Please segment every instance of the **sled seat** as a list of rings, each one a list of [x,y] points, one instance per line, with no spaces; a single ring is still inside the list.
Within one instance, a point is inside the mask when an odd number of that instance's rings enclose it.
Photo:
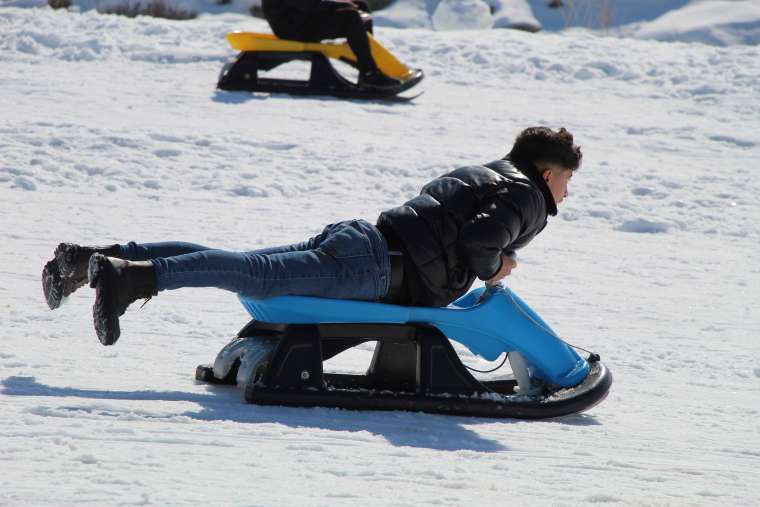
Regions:
[[[347,43],[329,42],[305,42],[280,39],[271,34],[235,31],[227,34],[226,38],[232,48],[245,53],[315,53],[320,53],[329,58],[340,60],[356,67],[357,58]],[[388,50],[379,43],[372,35],[368,33],[372,55],[381,71],[388,76],[402,81],[406,81],[415,77],[415,71],[409,68],[400,61]]]
[[[556,386],[569,387],[577,385],[587,377],[590,365],[555,334],[533,310],[507,287],[492,288],[484,295],[485,288],[475,289],[445,308],[409,307],[381,303],[296,296],[285,296],[260,300],[244,297],[239,299],[252,317],[260,322],[276,324],[330,324],[353,323],[395,324],[428,324],[440,330],[448,339],[457,341],[479,356],[492,361],[505,352],[517,351],[525,358],[534,376]]]

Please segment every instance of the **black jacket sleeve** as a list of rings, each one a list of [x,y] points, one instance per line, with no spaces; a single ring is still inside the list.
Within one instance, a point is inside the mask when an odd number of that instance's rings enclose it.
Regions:
[[[468,266],[480,280],[487,280],[493,277],[499,270],[502,264],[501,253],[515,249],[510,247],[513,241],[519,237],[521,231],[536,213],[539,203],[532,190],[512,189],[512,191],[499,193],[486,203],[482,210],[464,225],[460,231],[459,240],[459,247],[463,257]]]

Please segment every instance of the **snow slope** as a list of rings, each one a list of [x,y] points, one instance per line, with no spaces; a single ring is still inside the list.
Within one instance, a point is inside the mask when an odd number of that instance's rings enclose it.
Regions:
[[[388,7],[375,12],[373,16],[377,25],[402,28],[432,28],[438,30],[509,28],[518,28],[534,32],[541,29],[541,25],[534,15],[530,5],[524,0],[397,0]]]
[[[749,0],[740,1],[730,0],[714,1],[695,2],[676,10],[671,11],[649,23],[637,23],[622,30],[622,34],[644,39],[654,39],[666,41],[698,42],[726,46],[738,44],[760,44],[760,2]]]
[[[756,505],[760,502],[757,470],[760,465],[760,252],[760,179],[760,71],[757,46],[719,47],[566,34],[378,29],[378,36],[403,59],[426,70],[425,94],[409,105],[219,92],[214,89],[217,73],[232,54],[222,35],[232,29],[267,30],[262,21],[237,15],[203,16],[187,23],[4,7],[0,13],[0,357],[0,505],[379,505]],[[227,248],[251,248],[300,240],[332,221],[355,217],[369,218],[413,195],[426,180],[452,168],[502,157],[521,128],[536,124],[568,127],[585,149],[585,165],[573,179],[568,200],[544,233],[523,251],[509,284],[569,341],[598,352],[616,377],[610,397],[588,413],[546,422],[248,406],[237,389],[213,388],[193,382],[195,365],[208,362],[248,320],[234,295],[210,289],[162,293],[142,309],[131,308],[122,319],[122,340],[110,349],[100,346],[91,327],[92,292],[83,288],[55,313],[45,307],[38,274],[58,241],[99,242],[181,239]],[[362,369],[368,349],[336,358],[335,368]],[[463,351],[467,364],[487,365]]]
[[[554,31],[577,26],[598,29],[605,27],[617,27],[634,23],[645,23],[651,21],[671,11],[679,9],[691,3],[698,3],[706,0],[561,0],[562,8],[550,8],[551,0],[522,0],[528,3],[532,11],[544,29]]]
[[[388,7],[373,13],[375,26],[397,28],[422,28],[440,30],[475,30],[497,28],[511,28],[534,32],[541,31],[588,30],[599,35],[609,35],[666,41],[699,42],[712,45],[727,46],[739,44],[756,45],[760,43],[760,3],[756,0],[566,0],[557,8],[551,8],[549,0],[397,0]],[[247,14],[252,10],[260,10],[261,0],[227,0],[223,3],[213,0],[160,0],[180,12],[203,14]],[[93,10],[106,11],[118,6],[146,3],[142,0],[72,0],[71,11],[82,12]],[[49,0],[0,0],[0,6],[13,7],[46,7]]]
[[[505,28],[521,28],[529,31],[590,30],[597,34],[667,41],[694,42],[722,46],[760,43],[760,3],[755,0],[565,0],[559,8],[551,8],[549,0],[398,0],[388,8],[375,13],[376,23],[381,26],[427,28],[439,30]]]

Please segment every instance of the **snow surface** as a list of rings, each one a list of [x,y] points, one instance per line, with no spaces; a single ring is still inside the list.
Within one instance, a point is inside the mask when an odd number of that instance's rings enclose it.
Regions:
[[[697,42],[720,46],[760,44],[760,0],[564,0],[560,8],[551,8],[549,0],[397,0],[388,7],[373,13],[375,25],[381,27],[406,28],[424,28],[438,30],[475,30],[497,28],[513,28],[534,32],[541,31],[585,30],[603,36],[630,37],[676,42]],[[228,13],[247,14],[254,8],[260,8],[261,0],[230,0],[224,4],[214,0],[161,0],[184,12],[203,14],[217,14]],[[145,0],[72,0],[72,11],[105,10],[119,5],[145,3]],[[0,0],[0,6],[27,7],[42,7],[48,5],[48,0]]]
[[[740,44],[756,45],[760,43],[760,3],[756,0],[565,0],[561,8],[549,8],[549,0],[398,0],[389,7],[374,14],[378,26],[429,28],[440,30],[464,30],[499,28],[521,28],[530,31],[545,30],[554,31],[567,30],[587,30],[597,34],[666,41],[699,42],[712,45],[725,46]]]
[[[651,21],[663,15],[672,10],[678,9],[690,3],[702,2],[706,0],[562,0],[563,8],[550,8],[550,0],[519,0],[528,3],[532,11],[545,30],[562,30],[569,27],[581,27],[599,29],[606,27],[617,27],[634,23]]]
[[[533,14],[531,7],[525,0],[398,0],[386,8],[372,13],[377,26],[388,26],[400,28],[430,28],[438,30],[485,29],[496,28],[518,28],[536,31],[541,30],[541,25]]]
[[[625,34],[639,38],[669,41],[698,42],[726,46],[738,44],[760,44],[760,2],[754,0],[734,1],[724,0],[692,3],[682,8],[671,11],[649,23],[638,24],[621,30]]]
[[[426,70],[425,94],[409,105],[220,92],[213,89],[220,69],[234,55],[222,38],[230,29],[267,30],[263,21],[229,13],[185,22],[3,7],[0,11],[0,354],[0,504],[16,506],[80,505],[495,505],[760,505],[760,250],[760,179],[760,56],[757,46],[724,47],[598,37],[582,32],[528,34],[509,30],[439,32],[422,29],[379,28],[377,36],[405,61]],[[249,319],[234,295],[213,289],[168,291],[123,316],[121,341],[109,349],[99,345],[91,325],[92,291],[83,288],[55,313],[47,309],[40,288],[39,273],[59,241],[92,242],[185,240],[241,250],[301,240],[330,222],[353,217],[369,218],[415,194],[427,180],[455,167],[502,157],[521,128],[537,124],[569,127],[585,150],[585,161],[558,216],[521,255],[509,285],[567,339],[599,353],[616,378],[609,398],[587,413],[546,422],[248,406],[238,389],[211,387],[193,381],[195,365],[208,362]],[[362,370],[371,353],[366,348],[335,358],[335,369]],[[482,368],[487,364],[462,351],[464,362]]]

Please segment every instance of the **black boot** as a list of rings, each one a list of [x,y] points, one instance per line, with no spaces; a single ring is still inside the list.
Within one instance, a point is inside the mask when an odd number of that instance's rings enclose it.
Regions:
[[[368,91],[379,91],[383,92],[392,90],[400,87],[402,83],[398,80],[385,75],[380,70],[376,69],[359,74],[358,84],[359,88]]]
[[[60,243],[54,251],[54,258],[45,265],[42,274],[42,280],[43,290],[47,304],[51,310],[58,308],[64,298],[68,296],[86,283],[88,279],[87,273],[89,257],[95,253],[111,256],[118,256],[120,252],[119,244],[103,247],[82,246],[70,243]]]
[[[96,298],[93,308],[93,314],[94,326],[99,339],[103,345],[112,345],[117,341],[120,335],[119,317],[123,314],[130,304],[139,299],[148,299],[157,294],[155,268],[152,261],[127,261],[95,253],[89,260],[88,274],[90,287],[96,288]]]

